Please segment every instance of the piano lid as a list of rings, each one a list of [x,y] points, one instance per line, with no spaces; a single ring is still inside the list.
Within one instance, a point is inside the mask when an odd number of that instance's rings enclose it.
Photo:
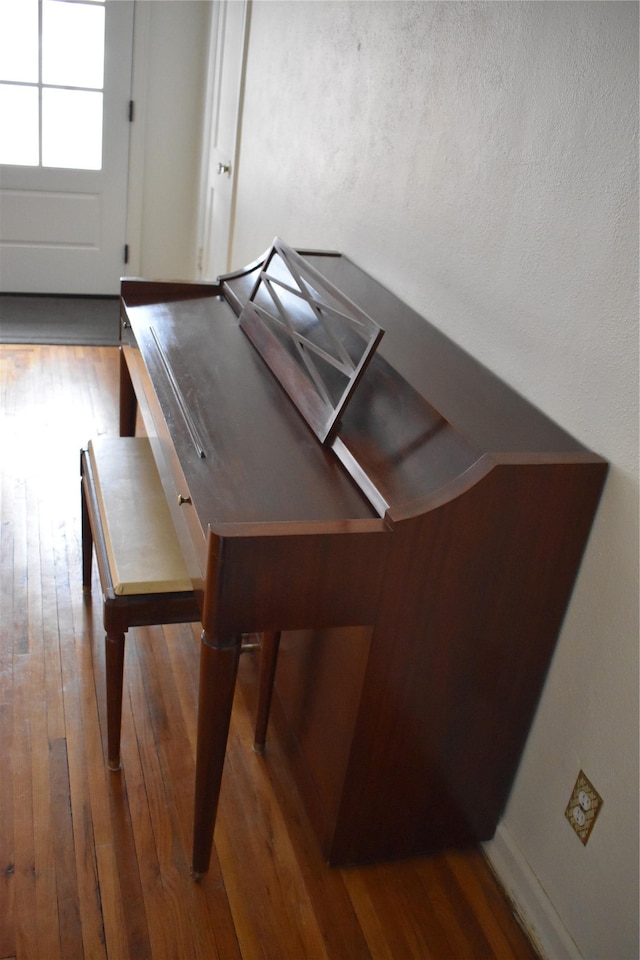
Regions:
[[[385,331],[306,259],[277,238],[253,277],[253,288],[240,313],[239,324],[304,419],[322,443],[329,446],[380,516],[385,516],[393,504],[417,501],[425,495],[425,485],[431,491],[465,472],[480,455],[456,433],[444,417],[423,398],[387,362],[374,354]]]
[[[381,356],[463,436],[477,449],[492,454],[574,455],[581,459],[598,457],[430,322],[401,300],[381,282],[368,274],[345,256],[336,251],[298,250],[299,254],[345,295],[384,329],[385,333],[375,356]],[[264,260],[264,256],[244,269],[219,278],[225,296],[238,315],[251,293]]]
[[[193,291],[165,289],[138,291],[136,281],[123,283],[123,301],[194,498],[201,498],[200,516],[214,523],[353,519],[383,515],[392,521],[425,512],[468,488],[497,463],[599,462],[598,458],[381,285],[339,253],[289,250],[278,241],[260,260],[210,286],[194,285]],[[293,401],[298,383],[289,384],[273,360],[273,342],[287,373],[303,381],[307,397],[313,389],[317,420]],[[246,335],[267,329],[266,341],[258,345]],[[312,354],[314,373],[299,351],[304,340],[303,354]],[[314,375],[321,366],[320,388]],[[316,340],[305,333],[312,326]]]

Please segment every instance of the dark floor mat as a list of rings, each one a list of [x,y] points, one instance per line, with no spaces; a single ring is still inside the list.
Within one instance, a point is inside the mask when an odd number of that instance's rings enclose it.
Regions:
[[[87,345],[116,345],[119,341],[119,301],[117,297],[108,298],[60,297],[46,296],[1,295],[0,300],[0,342],[5,343]]]

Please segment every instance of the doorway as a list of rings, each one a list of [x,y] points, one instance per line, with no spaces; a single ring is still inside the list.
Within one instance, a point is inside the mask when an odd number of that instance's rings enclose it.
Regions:
[[[134,8],[132,0],[0,0],[0,207],[0,288],[1,292],[100,295],[117,295],[125,259],[130,103]]]
[[[243,91],[249,24],[249,6],[246,0],[217,0],[213,8],[210,39],[209,62],[209,74],[206,97],[206,116],[199,238],[198,275],[200,279],[213,280],[232,269],[230,260],[234,221]]]

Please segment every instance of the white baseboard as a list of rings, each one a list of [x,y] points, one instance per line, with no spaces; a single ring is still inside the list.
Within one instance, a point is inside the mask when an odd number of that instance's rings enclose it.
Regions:
[[[507,895],[511,900],[523,925],[541,956],[546,960],[582,960],[582,956],[541,885],[506,826],[501,823],[493,840],[483,845],[484,852]]]

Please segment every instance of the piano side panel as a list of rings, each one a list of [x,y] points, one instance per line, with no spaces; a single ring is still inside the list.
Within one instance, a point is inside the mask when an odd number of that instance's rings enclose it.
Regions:
[[[323,850],[330,845],[338,815],[353,736],[360,703],[372,631],[370,627],[357,626],[319,630],[286,632],[282,634],[278,662],[276,695],[272,712],[272,725],[267,744],[267,756],[271,737],[277,737],[296,776],[296,781]]]
[[[340,796],[325,799],[325,808],[338,810],[331,837],[322,836],[326,855],[333,865],[370,862],[490,839],[504,809],[555,646],[606,473],[602,464],[551,465],[499,466],[463,495],[419,518],[397,525],[364,676],[362,691],[344,782],[334,785]],[[336,751],[335,740],[350,734],[338,720],[328,719],[320,736],[305,735],[314,750]],[[314,678],[306,676],[309,718],[316,715]],[[340,671],[340,658],[333,653],[332,666],[314,660],[314,672]],[[324,762],[312,756],[306,763],[311,770]],[[351,657],[345,646],[342,656],[346,665]],[[296,694],[288,689],[286,697],[295,701]]]
[[[224,536],[211,529],[209,536],[209,582],[212,588],[205,596],[203,627],[210,636],[225,637],[256,631],[299,629],[311,626],[319,628],[337,625],[371,624],[375,621],[389,554],[395,533],[380,520],[353,522],[346,531],[336,524],[316,525],[316,533],[291,533],[292,524],[269,525],[270,534]]]

